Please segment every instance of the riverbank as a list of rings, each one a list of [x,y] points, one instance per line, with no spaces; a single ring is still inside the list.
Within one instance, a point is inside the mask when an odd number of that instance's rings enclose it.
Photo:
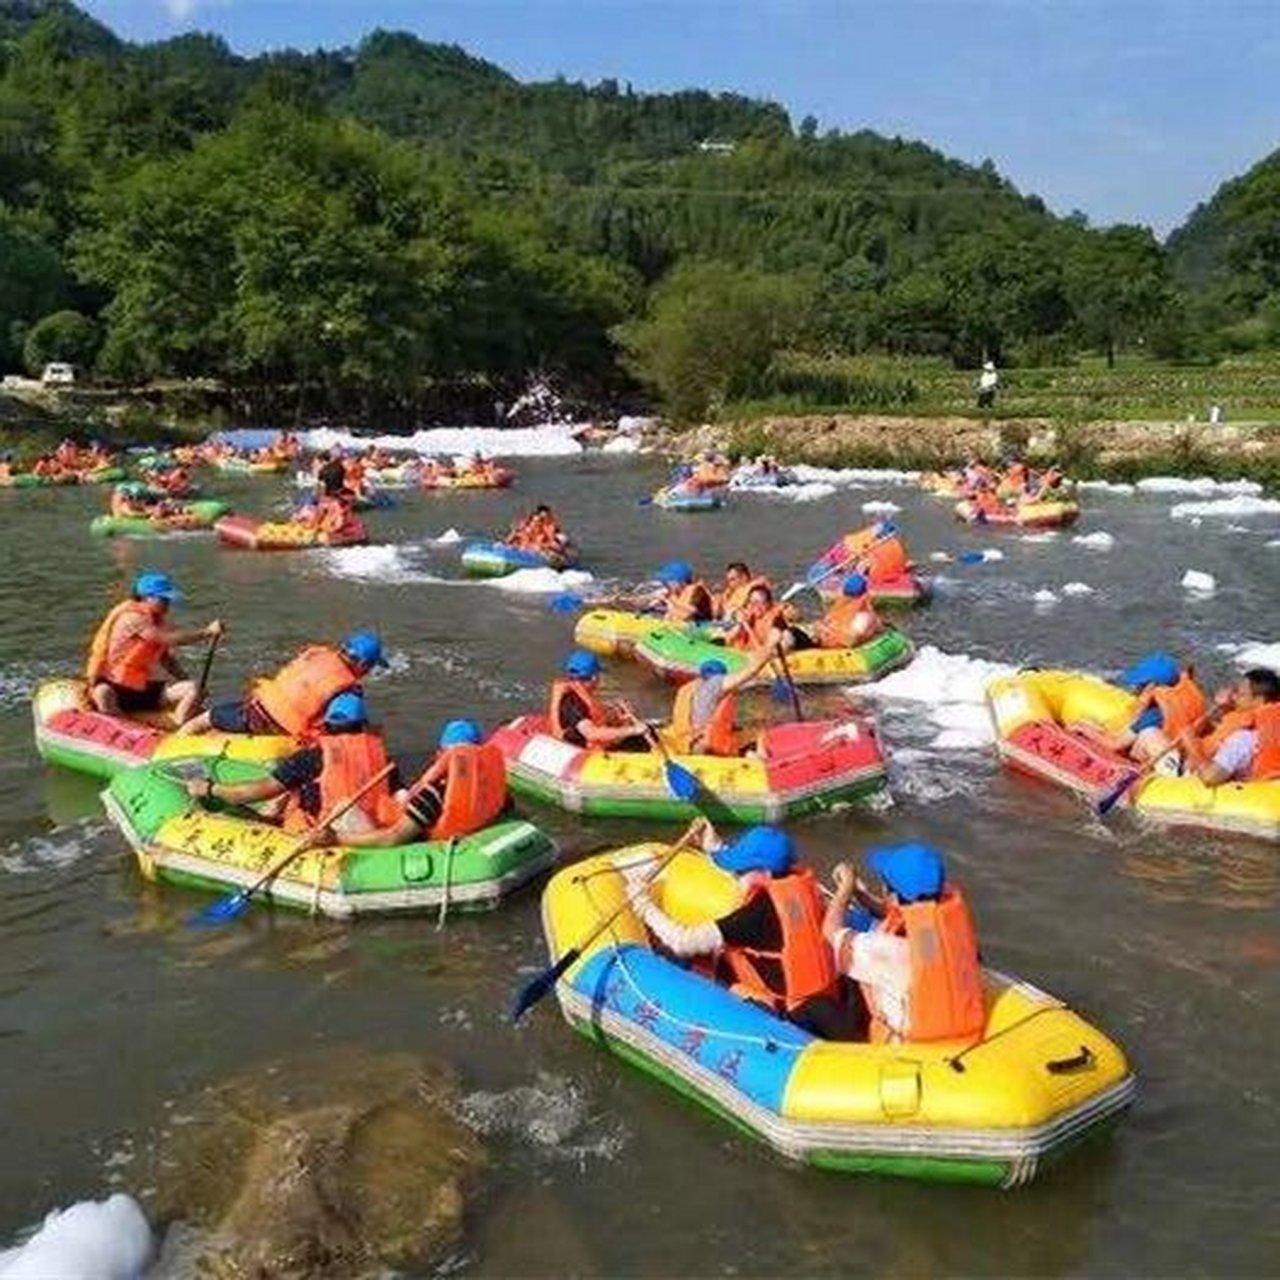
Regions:
[[[815,414],[748,418],[680,433],[664,432],[656,438],[663,448],[685,455],[711,445],[735,456],[770,454],[785,464],[804,463],[832,468],[865,467],[930,470],[952,466],[973,455],[992,462],[1013,452],[1039,464],[1055,461],[1077,478],[1131,481],[1153,475],[1205,476],[1254,479],[1269,487],[1280,487],[1280,423],[1266,421],[1219,424],[1155,421],[1063,422],[1045,418],[988,419],[964,417]]]

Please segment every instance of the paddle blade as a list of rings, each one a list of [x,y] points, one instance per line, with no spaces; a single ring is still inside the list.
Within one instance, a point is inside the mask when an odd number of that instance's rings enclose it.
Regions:
[[[1139,772],[1132,772],[1122,779],[1097,805],[1097,814],[1101,817],[1105,816],[1111,812],[1130,789],[1140,776]]]
[[[231,895],[224,896],[191,917],[189,923],[193,926],[202,927],[215,926],[238,919],[247,909],[251,896],[247,889],[242,889]]]
[[[956,558],[960,563],[967,564],[973,564],[982,563],[986,560],[983,551],[963,551]]]
[[[637,499],[636,505],[639,507],[645,507],[652,506],[654,501],[653,496],[647,495]]]
[[[771,684],[769,690],[770,698],[780,704],[791,703],[791,689],[787,682],[779,676]]]
[[[667,787],[673,797],[685,802],[690,802],[696,797],[699,787],[698,779],[689,771],[668,758],[664,763],[664,774]]]
[[[553,597],[550,602],[550,608],[552,612],[564,614],[575,612],[584,607],[585,603],[583,598],[571,593],[563,593]]]
[[[511,1012],[511,1021],[516,1024],[530,1008],[537,1003],[552,990],[563,975],[581,955],[577,948],[572,948],[555,964],[538,975],[522,987],[518,993]]]

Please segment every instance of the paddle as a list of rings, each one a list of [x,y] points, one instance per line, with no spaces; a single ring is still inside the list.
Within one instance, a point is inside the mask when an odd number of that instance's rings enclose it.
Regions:
[[[794,596],[806,590],[816,590],[820,584],[836,574],[846,570],[864,556],[867,552],[899,535],[896,530],[891,533],[879,535],[863,546],[846,549],[846,554],[835,559],[821,572],[815,575],[812,566],[807,574],[804,582],[798,582],[786,589],[780,598],[780,603],[786,603]]]
[[[640,613],[657,612],[643,598],[628,594],[616,595],[612,597],[594,598],[589,599],[572,592],[564,592],[553,596],[550,601],[550,609],[557,613],[570,613],[585,608],[598,609],[621,608],[634,608]],[[634,589],[642,589],[653,584],[647,583],[637,583]]]
[[[785,653],[780,647],[776,656],[776,666],[781,674],[781,680],[775,681],[771,691],[776,701],[787,699],[791,702],[793,713],[796,720],[801,722],[805,720],[798,693]]]
[[[1169,754],[1178,749],[1186,735],[1199,729],[1209,720],[1217,715],[1221,709],[1216,707],[1211,707],[1194,722],[1179,734],[1176,739],[1140,768],[1130,773],[1099,801],[1096,811],[1099,817],[1106,817],[1138,781],[1150,776],[1158,764]]]
[[[633,903],[640,890],[650,884],[683,849],[689,846],[701,820],[697,820],[679,839],[645,876],[620,905],[580,942],[569,950],[555,963],[524,985],[518,993],[512,1009],[511,1022],[518,1022],[529,1009],[551,991],[564,973],[580,959],[584,950],[613,925],[614,921]]]
[[[310,841],[313,834],[330,826],[352,808],[377,784],[387,778],[394,768],[394,763],[389,763],[367,781],[354,793],[321,817],[313,830],[297,841],[291,849],[251,885],[219,899],[193,917],[190,923],[198,925],[217,925],[239,918],[247,908],[252,897],[270,883],[291,863],[312,847]]]
[[[204,700],[214,657],[221,640],[222,632],[220,631],[211,637],[207,647],[196,690],[196,695],[192,706],[196,708],[200,707]]]
[[[625,710],[644,727],[645,736],[658,754],[662,757],[664,778],[668,791],[672,797],[687,803],[692,802],[698,793],[700,783],[695,776],[688,770],[676,763],[671,757],[658,731],[638,716],[630,706],[623,704]]]

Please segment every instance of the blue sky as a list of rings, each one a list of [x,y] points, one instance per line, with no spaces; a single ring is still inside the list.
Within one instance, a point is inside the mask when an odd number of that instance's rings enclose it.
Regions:
[[[373,26],[410,30],[425,39],[456,43],[525,79],[612,77],[652,91],[694,86],[743,92],[780,101],[797,121],[812,112],[824,128],[869,129],[923,140],[949,154],[974,163],[988,157],[1025,192],[1035,192],[1061,214],[1080,208],[1095,224],[1136,220],[1166,233],[1218,187],[1280,145],[1280,0],[359,0],[88,0],[87,9],[128,39],[161,39],[188,29],[216,30],[241,54],[284,45],[306,49],[353,44]]]

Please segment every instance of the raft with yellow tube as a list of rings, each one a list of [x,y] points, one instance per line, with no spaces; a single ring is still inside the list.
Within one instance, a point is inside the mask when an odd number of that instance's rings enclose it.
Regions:
[[[995,727],[997,751],[1003,762],[1016,770],[1054,783],[1097,803],[1140,767],[1131,760],[1114,754],[1071,728],[1085,722],[1112,732],[1125,728],[1136,715],[1137,697],[1095,676],[1071,670],[1041,670],[997,678],[988,684],[986,696]],[[1134,783],[1121,800],[1146,818],[1170,825],[1187,825],[1280,840],[1280,781],[1234,782],[1210,787],[1193,776],[1151,775]]]
[[[885,785],[886,762],[872,722],[858,718],[773,725],[755,735],[755,756],[722,757],[670,751],[670,758],[695,777],[699,791],[688,801],[672,795],[664,774],[665,756],[651,751],[630,752],[578,747],[551,736],[545,715],[525,715],[496,730],[491,739],[504,756],[511,790],[573,811],[590,815],[680,820],[704,815],[735,823],[772,822],[862,801]]]
[[[263,901],[333,917],[398,914],[437,909],[477,910],[489,908],[551,866],[557,853],[553,842],[533,824],[510,818],[462,837],[385,847],[328,847],[309,851],[289,861],[262,892]],[[148,879],[191,888],[220,891],[246,888],[288,857],[298,837],[231,806],[195,804],[186,793],[183,773],[199,774],[210,762],[176,760],[128,770],[116,776],[102,795],[107,814],[133,848],[142,874]],[[262,777],[262,766],[219,760],[214,767],[219,781],[233,782]]]
[[[993,970],[983,971],[988,1020],[982,1039],[894,1045],[824,1041],[656,952],[641,921],[626,904],[627,888],[619,867],[662,859],[670,850],[663,844],[641,844],[588,858],[554,874],[542,897],[543,927],[553,961],[583,943],[582,953],[555,989],[565,1018],[581,1034],[793,1160],[825,1170],[892,1175],[1008,1188],[1028,1183],[1056,1159],[1111,1124],[1134,1098],[1136,1083],[1121,1048],[1060,1001],[1028,984]],[[682,850],[651,884],[651,896],[668,914],[685,925],[718,918],[741,904],[741,884],[700,854]],[[585,939],[622,905],[616,921],[590,944]]]
[[[600,656],[629,658],[633,655],[637,643],[654,628],[664,624],[660,613],[639,613],[616,609],[592,609],[581,616],[575,626],[574,639],[576,645]]]
[[[64,678],[42,682],[34,692],[32,706],[37,753],[46,762],[108,780],[122,771],[150,761],[187,757],[220,757],[242,761],[265,762],[281,758],[297,747],[291,737],[236,735],[213,733],[174,738],[172,722],[164,712],[144,713],[137,716],[109,715],[97,710],[90,701],[85,680]]]
[[[368,541],[367,528],[355,515],[350,517],[341,529],[329,533],[296,521],[261,521],[248,516],[231,515],[219,519],[213,527],[221,543],[241,549],[259,551],[284,550],[301,550],[319,547],[361,545]]]
[[[973,525],[997,527],[1044,528],[1066,527],[1075,521],[1080,513],[1079,503],[1071,499],[1031,501],[1007,505],[999,511],[985,512],[973,500],[965,499],[956,504],[955,513],[958,519]]]

